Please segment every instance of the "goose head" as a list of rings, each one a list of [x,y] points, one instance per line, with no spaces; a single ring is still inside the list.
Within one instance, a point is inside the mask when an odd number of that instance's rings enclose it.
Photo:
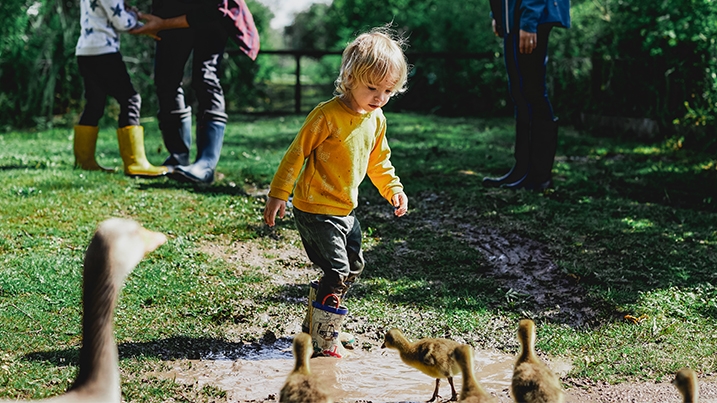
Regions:
[[[140,261],[149,253],[153,251],[166,242],[167,238],[164,234],[147,230],[135,221],[129,219],[111,218],[100,223],[86,251],[85,264],[85,271],[108,269],[114,284],[121,284]]]
[[[389,330],[386,334],[384,339],[384,343],[382,344],[381,348],[385,348],[398,349],[400,345],[404,345],[406,341],[405,337],[399,328],[394,328]]]

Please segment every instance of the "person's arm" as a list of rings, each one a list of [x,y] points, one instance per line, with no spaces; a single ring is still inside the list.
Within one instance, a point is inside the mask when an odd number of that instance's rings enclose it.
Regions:
[[[283,218],[286,202],[294,188],[297,179],[301,171],[306,159],[319,143],[325,140],[329,133],[323,113],[318,107],[311,112],[297,135],[285,153],[275,174],[270,185],[267,203],[264,213],[265,222],[272,227],[277,211]]]
[[[404,192],[394,194],[392,198],[392,204],[394,207],[394,213],[397,217],[401,217],[407,212],[408,206],[408,198]]]
[[[533,33],[525,31],[521,29],[519,33],[519,52],[522,54],[528,54],[532,53],[537,46],[537,33]]]
[[[521,3],[520,10],[515,12],[520,12],[519,37],[519,51],[523,54],[530,54],[537,46],[537,28],[540,17],[544,13],[547,6],[547,0],[523,0]]]
[[[390,160],[391,151],[386,138],[386,121],[383,120],[374,148],[370,151],[367,172],[369,178],[381,195],[395,207],[402,210],[395,212],[399,216],[404,214],[407,207],[407,199],[404,195],[400,201],[396,196],[403,193],[403,186],[400,181]],[[402,200],[406,200],[405,205],[402,205]]]
[[[145,21],[144,25],[129,31],[131,34],[140,35],[146,35],[160,41],[160,39],[157,34],[161,31],[165,30],[183,28],[187,28],[190,26],[187,20],[187,16],[185,15],[164,19],[151,14],[138,12],[138,19]]]

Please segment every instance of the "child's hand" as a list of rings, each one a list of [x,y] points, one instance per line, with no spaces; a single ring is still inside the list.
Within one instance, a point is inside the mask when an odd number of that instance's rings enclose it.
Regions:
[[[405,193],[401,192],[396,194],[392,198],[392,203],[395,209],[394,214],[398,217],[404,216],[407,211],[408,207],[408,199]]]
[[[272,228],[275,224],[275,218],[278,212],[279,218],[284,218],[285,215],[286,203],[285,201],[269,196],[263,214],[265,223]]]

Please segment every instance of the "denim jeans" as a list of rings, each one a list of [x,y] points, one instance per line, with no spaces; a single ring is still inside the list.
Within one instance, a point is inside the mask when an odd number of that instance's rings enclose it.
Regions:
[[[180,121],[183,112],[189,108],[182,86],[186,64],[192,54],[191,73],[191,85],[197,99],[198,107],[196,115],[199,120],[214,120],[226,123],[225,100],[218,73],[220,62],[223,56],[228,35],[221,26],[197,29],[193,28],[175,29],[160,32],[161,40],[156,41],[156,48],[154,69],[156,90],[159,104],[158,118],[160,126],[171,120]]]
[[[311,261],[320,267],[324,274],[319,284],[316,301],[322,302],[325,296],[331,294],[336,294],[343,298],[351,285],[356,281],[363,270],[365,264],[361,250],[362,234],[359,221],[353,212],[346,216],[340,216],[313,214],[301,211],[294,207],[294,213],[296,225],[306,252]]]

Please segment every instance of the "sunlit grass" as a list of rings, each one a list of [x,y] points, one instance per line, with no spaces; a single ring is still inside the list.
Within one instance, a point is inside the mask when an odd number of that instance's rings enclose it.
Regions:
[[[706,373],[717,371],[713,331],[717,323],[716,291],[717,243],[717,178],[714,156],[676,151],[660,144],[643,144],[627,139],[594,137],[567,127],[562,127],[552,190],[543,194],[482,188],[482,177],[504,174],[512,164],[513,122],[509,119],[455,118],[389,113],[387,135],[392,148],[392,160],[405,186],[416,227],[362,206],[388,206],[368,181],[362,184],[359,210],[368,269],[351,292],[351,315],[362,318],[356,330],[368,332],[399,325],[410,337],[449,336],[483,347],[516,353],[514,324],[531,309],[530,300],[483,274],[489,263],[478,249],[455,237],[460,225],[491,229],[539,242],[562,273],[580,284],[603,318],[599,325],[573,328],[540,318],[538,348],[545,353],[564,357],[575,366],[569,376],[616,382],[639,379],[660,380],[685,364]],[[75,374],[80,342],[81,265],[85,247],[98,221],[111,216],[131,217],[169,236],[169,242],[147,257],[128,278],[117,308],[116,334],[122,350],[123,394],[127,401],[165,401],[181,394],[193,401],[225,401],[223,390],[192,387],[156,377],[164,356],[196,357],[201,346],[227,341],[244,343],[260,340],[265,331],[288,337],[294,329],[285,326],[285,319],[303,316],[307,284],[273,284],[271,271],[259,265],[238,270],[234,261],[205,251],[250,242],[268,246],[296,239],[292,220],[283,220],[274,232],[262,225],[263,195],[283,154],[304,120],[304,115],[277,117],[234,116],[230,119],[219,168],[220,180],[207,188],[178,184],[168,179],[149,180],[73,169],[71,128],[0,134],[0,377],[0,397],[41,398],[65,391]],[[98,160],[122,168],[114,128],[106,125],[99,134]],[[146,119],[146,145],[149,161],[159,165],[165,155],[155,119]],[[449,218],[456,226],[448,229],[419,206],[434,203],[434,213]],[[269,262],[276,256],[269,251],[262,256]],[[641,320],[634,322],[624,319],[625,314]]]

